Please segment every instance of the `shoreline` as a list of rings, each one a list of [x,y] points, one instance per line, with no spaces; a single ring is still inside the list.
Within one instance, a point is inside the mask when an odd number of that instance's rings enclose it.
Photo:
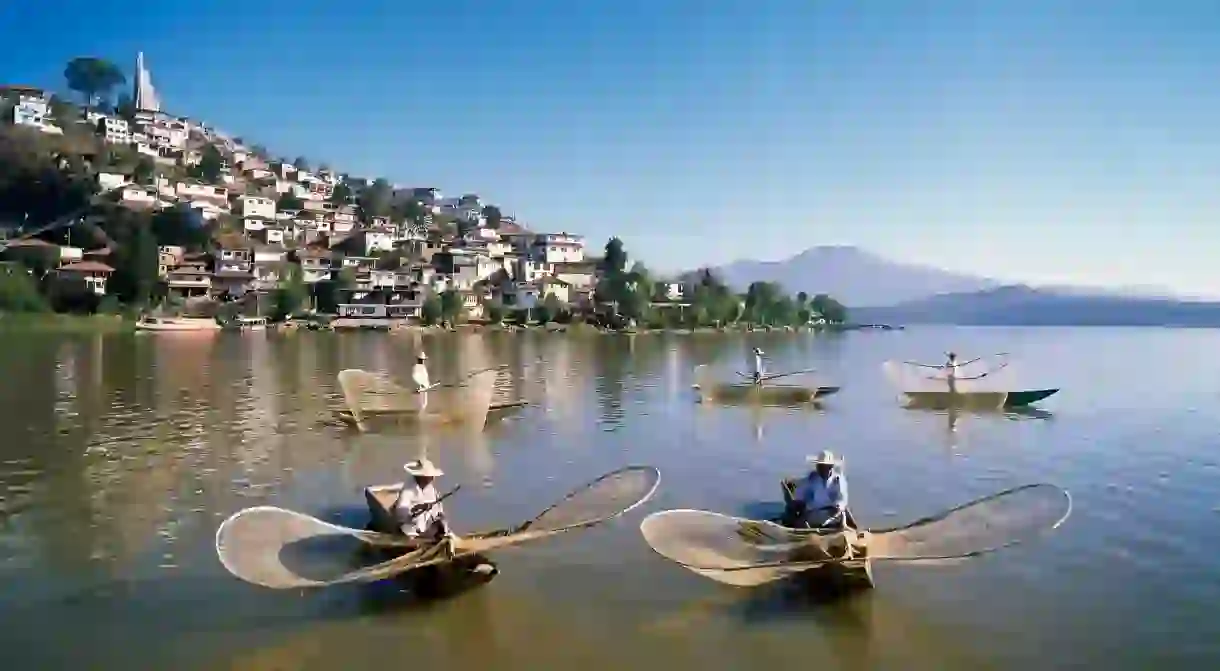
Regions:
[[[134,332],[136,320],[120,315],[81,315],[65,313],[24,313],[0,312],[0,332],[43,332],[66,333],[113,333]]]

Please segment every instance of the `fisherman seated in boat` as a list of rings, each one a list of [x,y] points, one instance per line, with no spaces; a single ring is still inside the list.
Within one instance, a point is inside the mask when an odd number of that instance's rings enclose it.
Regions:
[[[761,384],[764,368],[763,358],[764,352],[759,348],[755,347],[753,350],[754,357],[753,362],[752,379],[753,383],[757,385]]]
[[[846,480],[833,453],[825,449],[816,457],[809,459],[813,468],[805,480],[799,485],[794,502],[797,506],[798,520],[813,529],[832,528],[846,528],[848,521],[847,505],[848,501]]]
[[[404,470],[412,479],[404,483],[391,508],[403,534],[409,538],[418,539],[420,546],[445,542],[446,552],[452,555],[457,537],[449,528],[442,504],[433,485],[435,478],[442,476],[444,472],[435,466],[426,457],[405,464]]]

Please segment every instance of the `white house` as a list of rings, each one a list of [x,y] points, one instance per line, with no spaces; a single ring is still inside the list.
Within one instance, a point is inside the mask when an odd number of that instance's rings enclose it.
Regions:
[[[255,217],[265,219],[274,219],[276,215],[276,203],[272,199],[258,196],[247,195],[243,195],[237,198],[238,214],[245,217]]]
[[[570,235],[565,233],[557,234],[540,234],[535,236],[531,251],[538,260],[548,263],[573,263],[583,261],[585,244],[583,236]]]
[[[128,183],[127,175],[115,173],[101,172],[96,175],[100,191],[108,191],[116,189]]]
[[[149,143],[155,147],[180,150],[185,147],[188,135],[188,131],[184,128],[175,126],[158,124],[145,125],[143,129],[149,139]]]
[[[45,96],[27,95],[23,94],[19,96],[17,103],[14,107],[12,121],[14,125],[18,125],[36,128],[41,131],[48,134],[62,134],[62,130],[49,121],[49,101]]]
[[[160,153],[157,148],[146,142],[135,142],[135,148],[136,152],[142,155],[151,157],[155,159],[160,157]]]
[[[152,207],[156,205],[157,201],[156,195],[146,189],[134,186],[130,186],[123,189],[120,195],[120,200],[123,205],[131,207]]]
[[[98,134],[109,144],[126,145],[131,143],[131,130],[127,121],[124,119],[112,117],[101,117],[97,123]]]
[[[256,217],[245,217],[243,221],[243,229],[247,232],[256,232],[264,230],[274,223],[264,218]]]
[[[389,252],[393,250],[394,246],[394,235],[390,232],[374,230],[363,231],[365,247],[365,254],[370,255],[377,251]]]
[[[180,198],[205,198],[225,201],[227,203],[229,196],[229,192],[226,187],[190,182],[178,182],[176,185],[176,195]],[[226,205],[226,212],[228,208]]]

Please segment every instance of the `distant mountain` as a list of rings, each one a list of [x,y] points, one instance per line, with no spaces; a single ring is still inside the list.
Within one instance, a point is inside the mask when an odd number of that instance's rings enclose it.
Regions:
[[[826,293],[848,306],[869,305],[890,305],[944,293],[978,291],[998,287],[1001,283],[990,279],[949,272],[931,267],[895,262],[852,246],[823,246],[811,248],[786,260],[772,262],[748,260],[739,260],[711,270],[723,281],[742,291],[752,282],[761,281],[777,282],[789,292]]]
[[[1083,326],[1147,326],[1220,327],[1220,302],[1192,301],[1162,298],[1118,296],[1106,293],[1086,294],[1082,290],[1036,289],[1021,284],[975,292],[943,294],[886,307],[851,308],[851,317],[854,322],[899,324],[930,323],[973,325]]]

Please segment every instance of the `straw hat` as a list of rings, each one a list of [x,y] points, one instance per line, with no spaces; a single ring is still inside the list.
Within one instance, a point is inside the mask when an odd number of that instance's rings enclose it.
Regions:
[[[829,450],[824,450],[816,456],[812,456],[807,458],[808,463],[812,465],[823,465],[836,466],[838,462],[833,452]]]
[[[764,355],[764,353],[760,348],[756,347],[752,350],[755,354],[760,356]]]
[[[427,359],[427,356],[425,352],[421,350],[417,355],[417,360],[422,361]]]
[[[423,458],[409,462],[403,466],[406,474],[416,477],[437,477],[441,476],[445,473],[438,468],[429,460],[425,458]]]

